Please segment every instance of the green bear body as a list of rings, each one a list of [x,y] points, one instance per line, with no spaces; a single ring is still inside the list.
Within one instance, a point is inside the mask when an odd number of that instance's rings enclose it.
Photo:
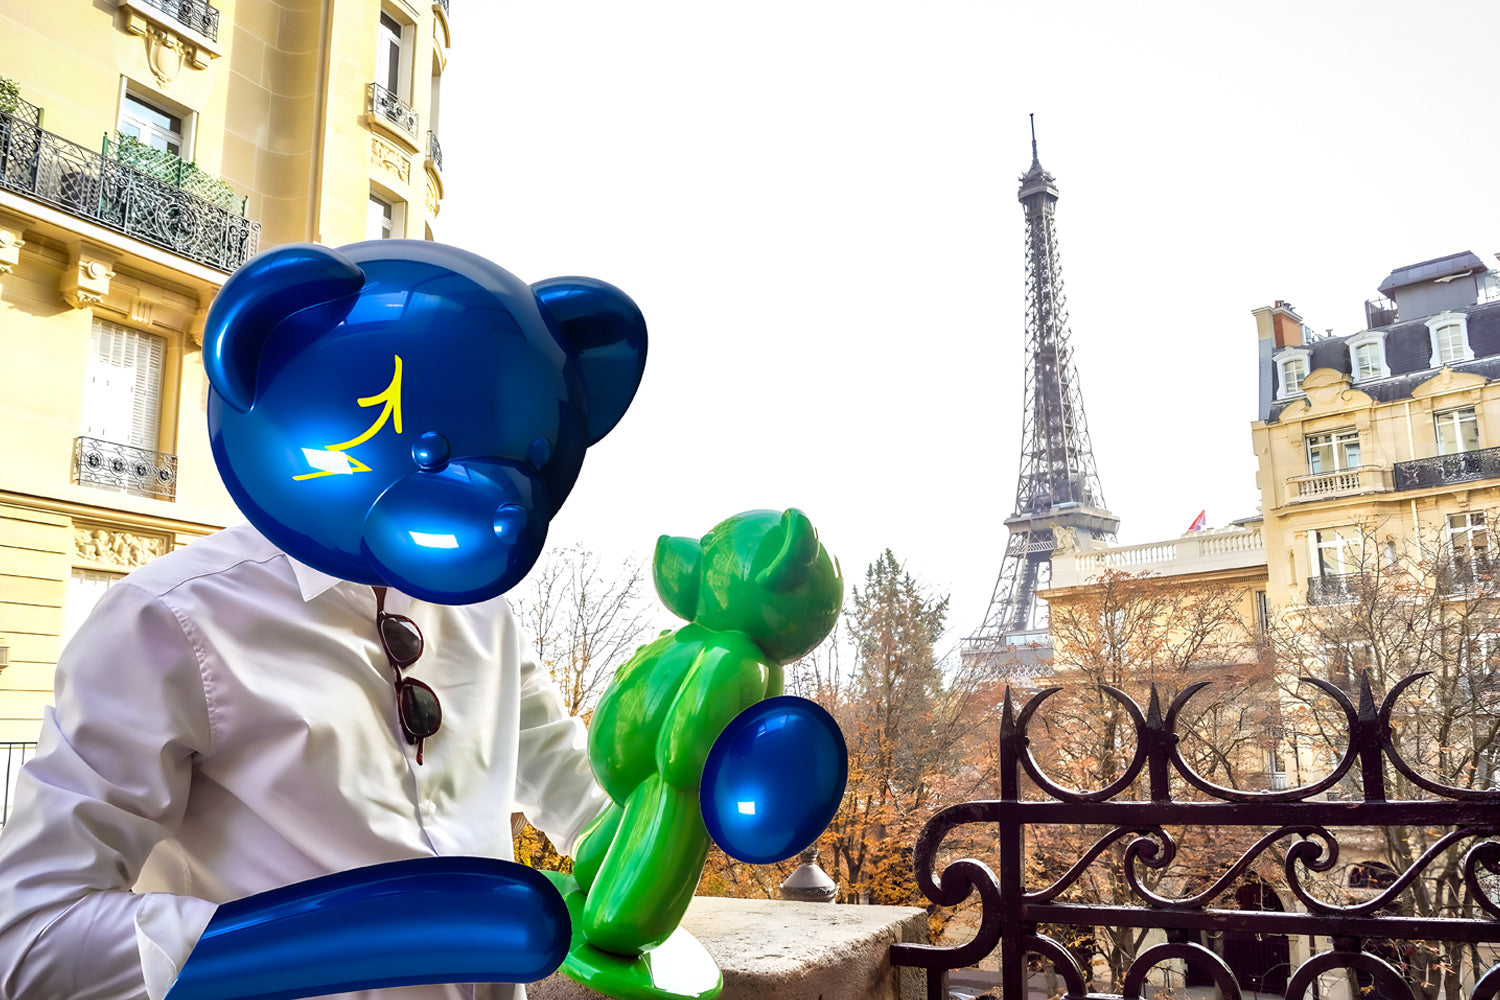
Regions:
[[[710,843],[699,807],[699,788],[708,754],[719,734],[743,710],[782,691],[782,664],[810,652],[833,627],[842,603],[843,583],[837,563],[819,543],[811,523],[798,510],[747,512],[725,520],[700,540],[662,536],[653,559],[653,579],[665,605],[691,623],[642,647],[620,668],[591,720],[589,743],[591,766],[614,805],[584,835],[575,854],[575,878],[587,894],[582,931],[590,946],[621,955],[640,954],[663,942],[678,925],[698,882]]]

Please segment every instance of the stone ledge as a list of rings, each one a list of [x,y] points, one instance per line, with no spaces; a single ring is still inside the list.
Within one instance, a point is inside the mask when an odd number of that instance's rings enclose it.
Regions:
[[[892,969],[889,948],[896,941],[927,943],[929,937],[925,910],[909,907],[802,903],[766,900],[695,897],[682,922],[717,962],[724,976],[723,1000],[919,1000],[924,994],[919,970]],[[529,1000],[598,1000],[602,995],[558,974],[526,987]]]

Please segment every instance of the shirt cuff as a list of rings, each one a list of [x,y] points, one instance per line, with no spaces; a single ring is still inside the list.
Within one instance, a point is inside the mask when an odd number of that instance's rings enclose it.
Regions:
[[[217,909],[217,905],[206,900],[163,893],[144,894],[134,916],[135,930],[148,1000],[163,1000]]]

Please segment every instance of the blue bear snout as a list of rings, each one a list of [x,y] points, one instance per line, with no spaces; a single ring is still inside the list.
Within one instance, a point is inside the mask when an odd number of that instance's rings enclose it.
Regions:
[[[545,486],[526,465],[497,459],[448,460],[446,440],[434,432],[421,435],[412,452],[419,469],[397,481],[375,501],[364,521],[363,548],[373,567],[391,586],[420,599],[449,604],[463,604],[484,599],[519,582],[534,563],[545,542],[547,526],[553,512]]]

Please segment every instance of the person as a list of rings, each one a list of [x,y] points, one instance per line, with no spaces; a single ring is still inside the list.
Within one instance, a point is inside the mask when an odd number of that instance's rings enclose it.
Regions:
[[[520,810],[564,853],[608,804],[589,768],[583,725],[568,715],[545,670],[526,658],[523,638],[503,596],[471,605],[433,604],[326,575],[280,550],[247,523],[209,536],[146,565],[110,588],[59,659],[55,707],[46,711],[38,750],[21,775],[13,816],[0,833],[0,997],[4,1000],[161,1000],[220,903],[321,875],[394,860],[440,855],[511,858],[511,813]],[[356,996],[386,1000],[485,1000],[525,995],[521,987],[478,984],[389,988]]]

